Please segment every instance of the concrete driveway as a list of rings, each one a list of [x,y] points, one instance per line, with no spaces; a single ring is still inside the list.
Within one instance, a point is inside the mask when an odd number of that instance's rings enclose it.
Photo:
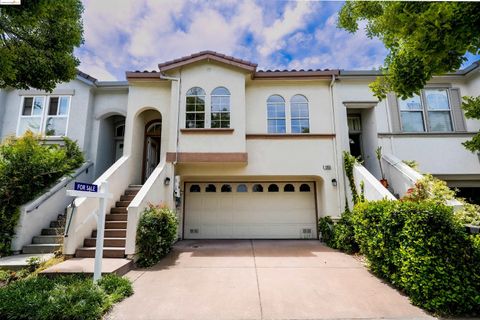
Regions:
[[[317,241],[259,240],[219,240],[193,241],[179,241],[175,246],[173,252],[153,268],[133,270],[126,275],[134,281],[135,294],[114,307],[106,319],[209,319],[369,319],[385,318],[396,319],[433,319],[420,309],[411,305],[407,298],[368,272],[362,264],[354,258],[326,247]]]

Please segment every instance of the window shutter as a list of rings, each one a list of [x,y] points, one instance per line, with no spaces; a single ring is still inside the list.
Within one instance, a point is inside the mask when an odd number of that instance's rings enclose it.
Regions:
[[[449,89],[450,93],[451,104],[455,131],[461,132],[465,132],[466,131],[466,127],[464,115],[463,111],[461,107],[462,100],[459,88],[451,88],[453,89]]]
[[[401,127],[400,116],[397,98],[395,94],[391,93],[390,92],[387,96],[387,102],[389,110],[391,123],[392,133],[396,133],[401,132]]]

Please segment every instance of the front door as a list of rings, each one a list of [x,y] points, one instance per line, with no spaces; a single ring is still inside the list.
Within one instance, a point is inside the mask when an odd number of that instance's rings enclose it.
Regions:
[[[158,165],[160,161],[161,134],[161,121],[157,120],[147,124],[145,132],[144,158],[143,169],[143,177],[142,182],[145,182]]]

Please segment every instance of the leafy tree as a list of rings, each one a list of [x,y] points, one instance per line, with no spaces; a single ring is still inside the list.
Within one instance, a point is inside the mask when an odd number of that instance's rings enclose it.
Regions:
[[[22,4],[18,6],[0,6],[0,88],[9,87],[20,89],[26,89],[30,87],[50,91],[54,88],[57,83],[72,80],[76,75],[76,68],[79,64],[79,60],[73,56],[73,49],[83,43],[83,30],[81,16],[84,9],[80,0],[63,0],[59,1],[45,0],[22,0]]]
[[[480,119],[480,97],[464,97],[463,100],[462,107],[465,112],[465,116],[468,118]],[[465,142],[463,144],[467,149],[473,152],[480,151],[480,131],[472,139]]]
[[[434,74],[440,74],[457,70],[466,59],[464,55],[468,52],[476,55],[480,50],[480,2],[443,2],[357,1],[347,1],[339,13],[338,26],[352,33],[358,30],[360,21],[366,20],[366,31],[369,38],[378,37],[389,51],[382,69],[385,77],[379,77],[370,86],[376,96],[383,99],[389,91],[393,91],[403,98],[410,97],[421,90]]]

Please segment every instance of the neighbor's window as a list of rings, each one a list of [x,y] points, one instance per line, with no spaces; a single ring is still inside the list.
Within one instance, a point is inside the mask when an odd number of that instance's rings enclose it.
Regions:
[[[268,133],[285,133],[286,131],[285,105],[285,100],[279,95],[271,95],[267,100],[267,119]]]
[[[290,109],[291,107],[291,133],[309,133],[309,116],[308,101],[305,96],[301,95],[296,95],[291,98]]]
[[[29,97],[27,96],[22,98],[22,108],[18,125],[17,135],[23,135],[28,129],[34,133],[50,136],[66,136],[67,124],[70,106],[70,96],[53,96],[49,97],[41,96]]]
[[[230,128],[230,93],[227,88],[222,87],[218,87],[212,91],[211,98],[211,128]]]
[[[186,128],[205,128],[205,91],[201,88],[197,87],[193,87],[187,91],[186,98]]]
[[[399,106],[403,132],[423,132],[427,131],[432,132],[449,132],[453,131],[451,108],[448,97],[447,89],[425,89],[423,92],[423,96],[416,95],[405,100],[399,99]]]

